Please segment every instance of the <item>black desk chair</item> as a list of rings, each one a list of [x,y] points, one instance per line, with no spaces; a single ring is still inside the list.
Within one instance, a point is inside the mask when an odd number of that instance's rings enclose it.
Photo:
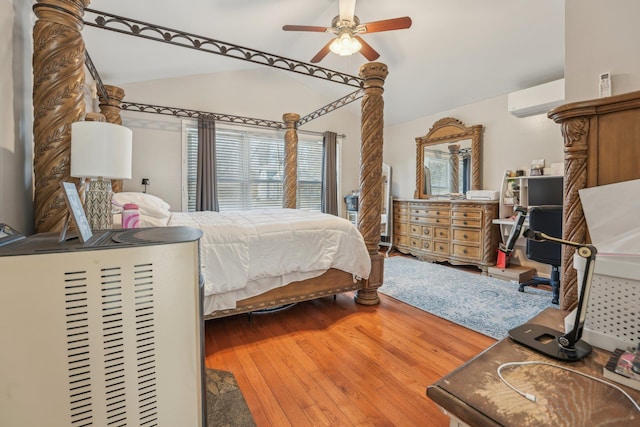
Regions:
[[[557,305],[559,302],[560,272],[559,271],[561,263],[561,245],[557,243],[548,241],[542,242],[538,242],[531,240],[527,240],[526,247],[526,256],[531,260],[550,265],[552,266],[550,278],[535,277],[527,282],[520,284],[519,291],[524,292],[524,286],[536,286],[540,284],[547,284],[551,286],[553,294],[552,303]],[[541,206],[529,208],[529,230],[538,231],[553,237],[562,238],[562,206],[557,206]]]

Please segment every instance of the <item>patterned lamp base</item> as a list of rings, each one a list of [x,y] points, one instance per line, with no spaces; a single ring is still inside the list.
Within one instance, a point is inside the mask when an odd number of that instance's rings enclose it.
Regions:
[[[85,206],[88,222],[92,230],[102,230],[111,229],[113,224],[111,209],[112,191],[110,180],[100,178],[97,180],[91,180],[87,189],[85,197],[86,197]]]

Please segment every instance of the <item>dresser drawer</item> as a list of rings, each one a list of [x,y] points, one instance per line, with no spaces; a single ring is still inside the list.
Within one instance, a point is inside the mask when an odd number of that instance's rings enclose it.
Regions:
[[[447,242],[442,242],[436,241],[434,240],[432,244],[433,248],[432,247],[432,252],[437,254],[444,255],[449,255],[449,243]]]
[[[431,225],[435,225],[448,226],[450,223],[450,218],[448,217],[425,217],[424,220],[425,223]]]
[[[393,229],[395,233],[402,233],[406,234],[408,231],[408,225],[409,224],[405,223],[394,222]]]
[[[409,219],[411,223],[418,223],[423,224],[427,222],[427,218],[429,218],[425,215],[417,215],[413,213],[412,213]]]
[[[414,215],[426,215],[428,211],[428,207],[427,207],[423,205],[410,205],[409,210],[409,214],[413,216]]]
[[[476,246],[469,246],[460,244],[452,243],[452,255],[459,257],[470,259],[479,260],[480,258],[480,248]]]
[[[426,211],[427,216],[431,217],[442,218],[448,218],[450,217],[450,213],[451,211],[449,209],[427,208]]]
[[[481,228],[482,224],[482,220],[477,219],[452,218],[452,225],[454,226],[467,227],[477,228]]]
[[[429,239],[432,235],[432,229],[430,226],[426,226],[418,224],[411,224],[410,227],[410,231],[412,235],[422,236],[425,237],[429,237]]]
[[[453,236],[452,240],[458,242],[469,243],[480,244],[481,240],[481,231],[479,230],[467,229],[453,228],[452,231]]]
[[[482,211],[478,209],[453,209],[452,212],[452,217],[456,219],[473,219],[482,220]]]
[[[410,247],[420,249],[422,246],[422,239],[418,238],[420,237],[410,236],[409,239],[409,245]]]
[[[433,238],[436,239],[441,239],[448,240],[449,238],[449,228],[447,227],[433,227]]]
[[[405,213],[400,213],[396,211],[393,213],[393,217],[394,221],[399,222],[406,222],[408,219],[408,215]]]
[[[394,242],[396,245],[407,246],[408,239],[407,236],[403,235],[394,235]]]

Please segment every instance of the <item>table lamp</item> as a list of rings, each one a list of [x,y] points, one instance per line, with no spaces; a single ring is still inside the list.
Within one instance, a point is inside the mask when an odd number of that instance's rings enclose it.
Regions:
[[[92,230],[102,230],[112,228],[111,197],[112,199],[111,179],[131,179],[132,151],[132,131],[125,127],[112,123],[93,121],[72,122],[71,143],[71,176],[81,178],[89,178],[90,182],[85,193],[85,209],[88,221]]]
[[[592,347],[586,342],[581,339],[585,321],[597,251],[593,245],[581,244],[553,237],[538,231],[528,229],[522,234],[528,239],[539,241],[550,241],[577,248],[576,254],[586,260],[585,273],[583,277],[574,326],[570,331],[564,333],[548,327],[531,323],[526,323],[510,330],[508,334],[513,340],[549,357],[566,362],[571,362],[580,360],[586,356],[592,351]]]

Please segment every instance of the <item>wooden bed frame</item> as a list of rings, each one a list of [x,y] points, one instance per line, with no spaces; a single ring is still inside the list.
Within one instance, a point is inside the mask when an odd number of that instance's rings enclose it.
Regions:
[[[34,118],[34,177],[35,227],[37,232],[60,231],[66,215],[66,205],[60,187],[61,181],[75,181],[70,176],[71,123],[85,118],[85,48],[81,32],[84,25],[82,18],[91,0],[39,0],[33,7],[37,18],[33,33],[34,42],[33,61],[34,85],[33,96]],[[294,283],[239,302],[236,309],[216,311],[206,317],[213,318],[274,307],[289,303],[355,290],[355,302],[366,305],[374,305],[380,302],[377,292],[383,281],[384,257],[377,252],[380,239],[383,124],[383,85],[388,72],[385,64],[375,62],[364,64],[358,74],[363,79],[361,109],[361,153],[358,228],[364,239],[373,264],[370,279],[354,282],[352,274],[333,269],[316,278]],[[297,138],[296,123],[300,116],[295,113],[285,113],[282,118],[286,125],[285,140],[285,154],[284,207],[295,207],[296,194]],[[104,85],[109,96],[105,101],[101,96],[100,109],[107,122],[121,124],[120,107],[125,92],[119,87]],[[114,191],[121,189],[121,183],[114,182]]]

